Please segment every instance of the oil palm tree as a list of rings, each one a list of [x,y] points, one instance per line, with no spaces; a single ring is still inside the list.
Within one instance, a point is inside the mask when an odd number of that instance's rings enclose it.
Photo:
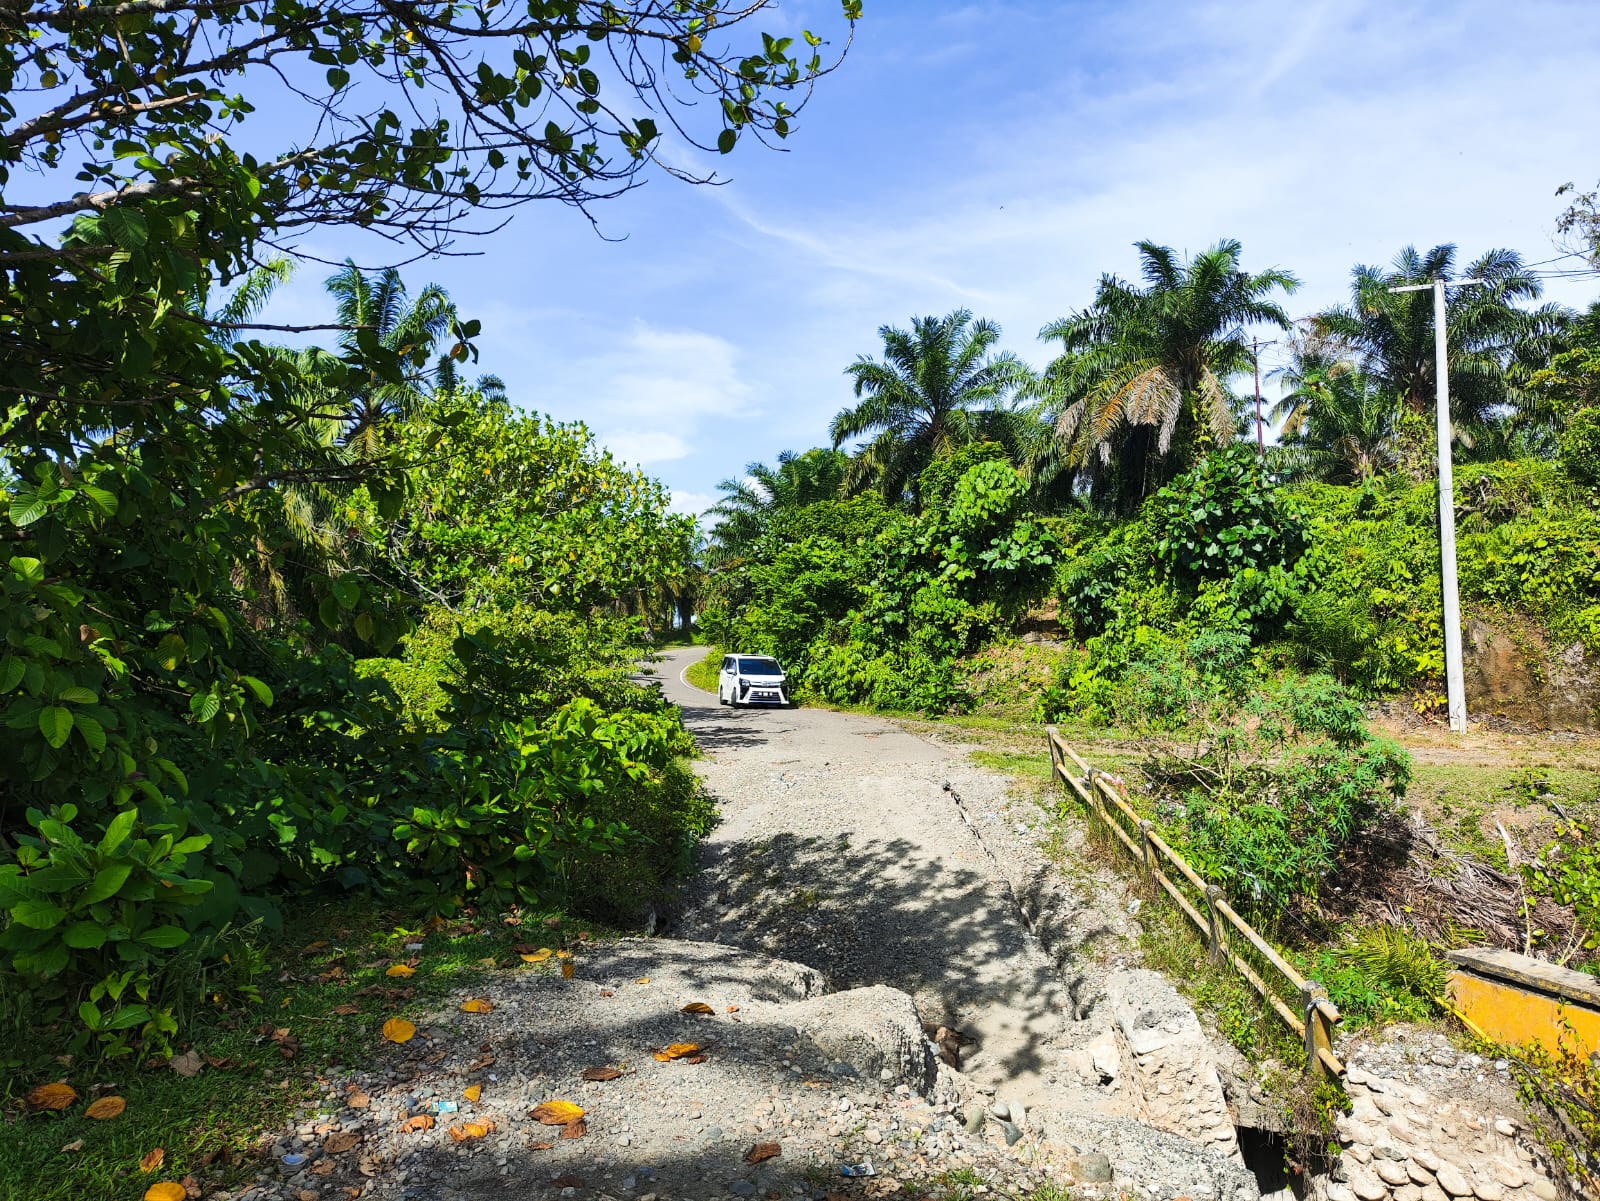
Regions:
[[[717,486],[723,497],[706,512],[720,519],[712,531],[716,558],[731,558],[765,532],[775,514],[839,496],[842,490],[849,459],[840,451],[829,448],[815,448],[800,454],[787,450],[779,454],[776,469],[758,461],[747,465],[743,479],[724,479]]]
[[[398,271],[390,267],[370,275],[348,260],[346,266],[326,281],[325,287],[336,301],[337,321],[348,330],[340,336],[340,347],[353,351],[361,339],[372,336],[398,359],[402,370],[398,378],[383,378],[374,372],[358,383],[349,398],[349,414],[343,440],[360,454],[371,458],[378,453],[383,425],[392,418],[412,412],[428,394],[430,380],[426,370],[442,337],[449,331],[455,319],[455,309],[443,287],[428,284],[412,299]]]
[[[1279,426],[1281,449],[1274,464],[1285,474],[1340,483],[1367,481],[1398,463],[1397,434],[1399,411],[1397,401],[1334,345],[1310,330],[1293,339],[1293,358],[1280,375],[1289,388],[1271,409],[1271,419]]]
[[[1368,377],[1405,409],[1420,417],[1432,412],[1436,393],[1436,361],[1432,291],[1392,292],[1393,287],[1428,283],[1435,279],[1481,281],[1475,286],[1447,289],[1446,321],[1452,416],[1460,440],[1492,450],[1523,397],[1516,383],[1521,365],[1544,360],[1571,315],[1557,305],[1523,308],[1518,302],[1538,300],[1542,289],[1538,279],[1512,250],[1490,250],[1457,273],[1457,247],[1445,243],[1423,253],[1408,245],[1386,270],[1368,265],[1353,268],[1350,305],[1327,310],[1313,318],[1314,329],[1323,338],[1344,345]],[[1412,423],[1425,436],[1427,424]]]
[[[829,429],[835,450],[851,439],[868,438],[853,457],[846,481],[849,490],[875,486],[890,500],[916,503],[915,480],[920,471],[936,456],[973,441],[991,437],[1008,425],[1015,395],[1031,376],[1025,364],[1012,353],[993,351],[1002,331],[998,325],[962,309],[941,317],[914,317],[910,331],[886,325],[879,330],[885,352],[880,360],[863,355],[847,368],[859,403],[838,413]]]
[[[1053,412],[1067,461],[1087,470],[1103,501],[1125,512],[1210,446],[1232,440],[1237,430],[1236,401],[1229,388],[1230,379],[1251,367],[1252,351],[1247,333],[1251,326],[1289,327],[1289,318],[1272,298],[1275,293],[1292,293],[1299,283],[1291,273],[1274,268],[1253,275],[1240,269],[1242,246],[1237,240],[1224,240],[1185,261],[1169,248],[1147,241],[1137,243],[1144,287],[1104,275],[1092,305],[1044,327],[1039,336],[1059,343],[1062,350],[1043,375],[1039,392]]]

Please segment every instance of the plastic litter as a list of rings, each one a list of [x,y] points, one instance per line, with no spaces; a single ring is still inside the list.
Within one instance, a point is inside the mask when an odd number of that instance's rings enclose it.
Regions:
[[[857,1177],[871,1177],[876,1175],[872,1162],[868,1160],[856,1165],[846,1164],[840,1166],[840,1173],[842,1177],[852,1178]]]

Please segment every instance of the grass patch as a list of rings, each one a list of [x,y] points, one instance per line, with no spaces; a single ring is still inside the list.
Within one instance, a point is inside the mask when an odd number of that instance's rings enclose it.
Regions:
[[[693,686],[708,692],[715,693],[718,688],[718,680],[723,653],[720,648],[710,647],[705,657],[689,665],[684,671],[683,676]]]
[[[347,905],[307,908],[291,917],[281,937],[229,951],[228,973],[205,981],[205,1005],[186,1026],[184,1046],[200,1052],[208,1065],[192,1078],[180,1077],[161,1060],[58,1060],[47,1050],[47,1032],[26,1030],[26,1015],[11,1014],[3,1092],[6,1154],[0,1156],[0,1198],[10,1201],[110,1201],[138,1196],[152,1183],[193,1176],[204,1192],[238,1183],[260,1171],[259,1151],[277,1129],[327,1091],[330,1073],[368,1065],[381,1051],[380,1025],[391,1016],[416,1018],[483,981],[496,969],[557,971],[554,959],[534,968],[522,964],[514,947],[523,941],[559,947],[561,934],[529,916],[526,926],[457,922],[424,930],[403,914],[378,910],[352,911]],[[73,1085],[80,1099],[62,1113],[27,1112],[20,1099],[35,1085],[60,1079]],[[126,1098],[126,1112],[101,1122],[81,1116],[96,1090]],[[143,1175],[139,1160],[158,1147],[166,1152],[161,1169]],[[397,962],[414,962],[415,975],[390,979],[384,972]],[[82,1139],[82,1149],[69,1153],[61,1148]],[[297,1043],[292,1058],[286,1057],[287,1038]]]

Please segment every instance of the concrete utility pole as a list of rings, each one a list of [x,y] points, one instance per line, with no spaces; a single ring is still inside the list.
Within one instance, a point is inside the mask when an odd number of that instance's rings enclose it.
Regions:
[[[1482,284],[1482,280],[1447,281],[1436,278],[1431,284],[1392,287],[1387,290],[1392,293],[1432,290],[1434,295],[1436,358],[1436,430],[1439,478],[1440,545],[1448,711],[1451,730],[1457,733],[1467,733],[1467,724],[1455,533],[1452,452],[1452,428],[1449,405],[1447,335],[1446,326],[1446,288]]]
[[[1259,361],[1259,351],[1262,344],[1253,337],[1252,341],[1254,376],[1255,404],[1255,419],[1258,444],[1258,454],[1264,461],[1264,442],[1261,397]]]

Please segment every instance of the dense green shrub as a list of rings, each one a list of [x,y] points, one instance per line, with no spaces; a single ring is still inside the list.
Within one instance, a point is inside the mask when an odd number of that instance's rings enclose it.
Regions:
[[[1586,485],[1600,485],[1600,407],[1586,407],[1572,414],[1559,439],[1561,462],[1572,478]]]
[[[1155,549],[1182,582],[1231,577],[1246,569],[1292,568],[1303,548],[1303,527],[1294,501],[1270,480],[1257,454],[1246,445],[1236,443],[1207,455],[1195,469],[1178,477],[1147,503],[1143,520],[1150,522],[1156,539]]]

